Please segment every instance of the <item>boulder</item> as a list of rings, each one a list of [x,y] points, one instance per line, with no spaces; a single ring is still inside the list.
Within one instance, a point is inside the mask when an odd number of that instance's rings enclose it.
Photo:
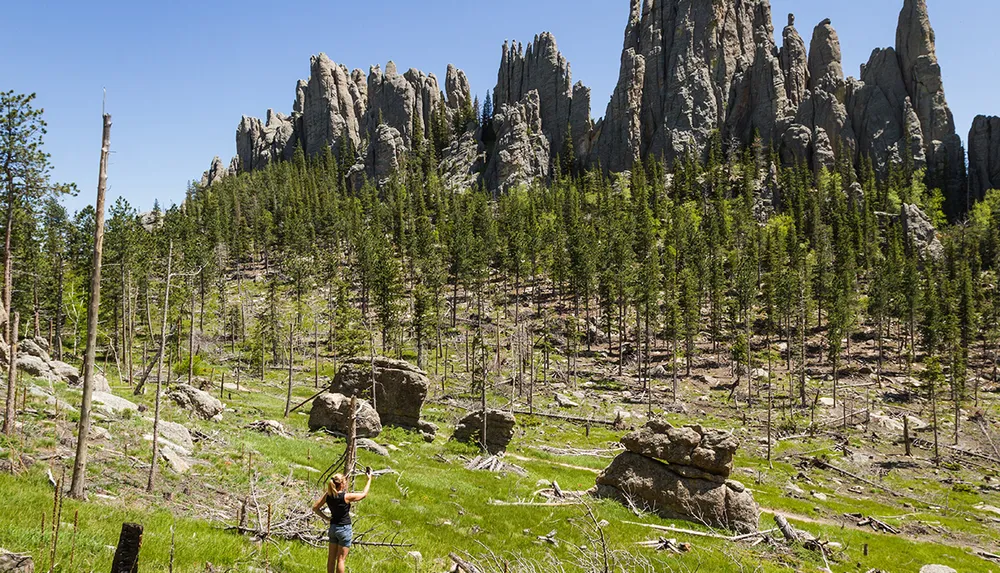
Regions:
[[[919,573],[958,573],[954,568],[942,565],[932,564],[930,565],[926,565],[921,568]]]
[[[425,372],[407,362],[380,357],[374,358],[374,374],[372,370],[373,360],[369,357],[360,357],[347,360],[337,373],[330,387],[330,391],[348,396],[355,396],[374,402],[381,424],[387,426],[394,426],[418,430],[424,432],[431,430],[433,426],[421,422],[420,417],[421,411],[430,383]],[[372,394],[373,378],[374,376],[374,401]]]
[[[488,410],[486,421],[486,447],[492,453],[504,451],[513,437],[516,420],[512,413],[499,410]],[[483,421],[483,411],[473,411],[460,420],[453,434],[452,439],[465,443],[480,444],[481,440]]]
[[[161,447],[158,451],[160,455],[168,464],[175,473],[182,474],[186,473],[191,469],[191,465],[184,457],[181,452],[171,447]]]
[[[185,384],[178,384],[168,395],[178,406],[189,411],[200,418],[206,420],[210,420],[221,414],[225,408],[221,401],[206,392]]]
[[[16,361],[16,365],[19,370],[31,376],[53,380],[55,377],[48,363],[40,357],[28,354],[19,353]]]
[[[68,384],[75,385],[82,383],[82,379],[79,370],[75,367],[62,361],[54,360],[49,365],[53,373]],[[111,388],[104,388],[99,391],[109,392]]]
[[[572,398],[562,394],[555,394],[555,400],[558,406],[562,408],[574,408],[579,407],[579,404],[575,402]]]
[[[631,452],[621,453],[597,479],[597,486],[593,493],[600,497],[626,502],[626,498],[667,519],[683,519],[692,520],[741,533],[751,533],[758,531],[759,509],[751,494],[740,483],[729,481],[721,484],[714,481],[686,477],[674,471],[674,467],[657,460]]]
[[[18,347],[19,353],[25,354],[41,358],[44,362],[48,363],[51,362],[51,358],[47,351],[33,339],[24,339],[19,342]]]
[[[682,473],[689,477],[698,477],[724,483],[732,471],[734,455],[739,446],[739,442],[731,433],[720,430],[705,429],[697,425],[693,425],[677,428],[662,420],[651,420],[643,427],[625,436],[621,441],[628,451],[665,462],[672,466],[678,466],[677,472]]]
[[[9,552],[0,547],[0,573],[34,573],[35,570],[32,557],[26,554],[18,554]]]
[[[371,452],[383,457],[389,457],[389,450],[370,439],[363,438],[358,440],[357,441],[357,447]]]
[[[184,426],[178,423],[160,420],[158,428],[159,436],[178,446],[189,453],[194,450],[194,442],[188,429]]]
[[[350,415],[350,408],[351,398],[339,393],[324,393],[313,401],[308,423],[310,431],[316,431],[322,429],[343,435],[347,434]],[[357,403],[356,420],[356,436],[362,438],[372,438],[378,436],[383,429],[378,414],[368,401],[359,399]]]
[[[125,399],[106,392],[95,392],[93,394],[92,399],[96,409],[106,415],[111,416],[127,411],[132,411],[137,412],[139,409],[137,405]]]
[[[741,483],[727,479],[732,470],[732,460],[739,443],[729,432],[692,426],[676,428],[665,422],[654,420],[621,439],[627,451],[621,454],[598,477],[593,494],[633,504],[638,504],[666,518],[688,519],[742,533],[757,532],[759,509],[752,496]]]

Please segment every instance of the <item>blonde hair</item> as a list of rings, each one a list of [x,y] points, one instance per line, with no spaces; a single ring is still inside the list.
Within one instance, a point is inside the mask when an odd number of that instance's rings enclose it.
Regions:
[[[334,496],[342,490],[346,488],[346,477],[342,474],[338,473],[338,474],[333,475],[327,483],[326,490],[327,495]]]

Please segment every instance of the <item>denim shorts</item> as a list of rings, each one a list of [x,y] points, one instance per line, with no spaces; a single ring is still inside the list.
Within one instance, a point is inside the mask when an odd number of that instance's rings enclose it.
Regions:
[[[341,546],[347,548],[351,547],[353,535],[351,524],[343,525],[330,524],[329,531],[329,543]]]

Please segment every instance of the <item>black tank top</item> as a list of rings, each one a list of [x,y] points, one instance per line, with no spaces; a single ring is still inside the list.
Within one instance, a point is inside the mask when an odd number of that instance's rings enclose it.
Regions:
[[[326,502],[331,514],[331,524],[343,526],[351,524],[350,508],[351,504],[345,501],[346,491],[332,496],[326,495]]]

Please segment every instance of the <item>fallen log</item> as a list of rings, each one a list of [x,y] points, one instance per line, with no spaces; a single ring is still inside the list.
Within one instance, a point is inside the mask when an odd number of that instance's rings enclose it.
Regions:
[[[799,540],[799,534],[783,515],[775,514],[774,519],[784,538],[790,543],[797,543]]]

